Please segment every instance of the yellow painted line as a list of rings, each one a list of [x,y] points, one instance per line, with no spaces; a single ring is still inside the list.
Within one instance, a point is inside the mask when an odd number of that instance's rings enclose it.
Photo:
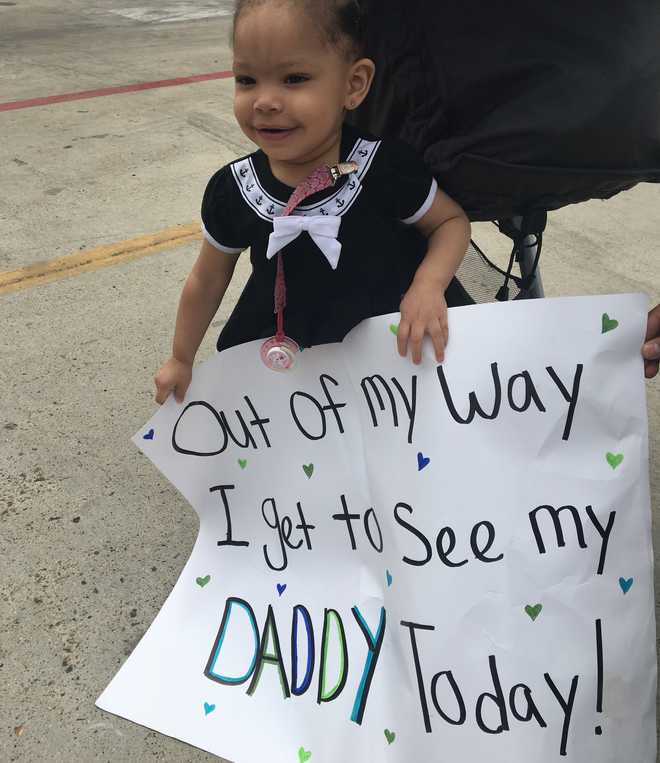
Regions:
[[[200,223],[193,224],[176,226],[159,232],[99,247],[28,266],[12,271],[0,272],[0,295],[19,291],[122,263],[138,259],[155,253],[172,249],[185,244],[201,240]]]

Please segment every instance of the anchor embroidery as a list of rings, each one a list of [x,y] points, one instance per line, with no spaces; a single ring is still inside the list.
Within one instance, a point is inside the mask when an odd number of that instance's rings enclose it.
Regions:
[[[244,167],[240,169],[240,173],[239,173],[243,178],[247,175],[248,171],[249,170],[245,167]]]
[[[247,185],[246,186],[246,191],[250,192],[254,187],[254,185],[255,184],[251,183]]]
[[[267,213],[272,215],[275,211],[275,208],[272,203],[267,209]]]
[[[263,197],[261,194],[255,201],[257,205],[261,206],[263,202]]]

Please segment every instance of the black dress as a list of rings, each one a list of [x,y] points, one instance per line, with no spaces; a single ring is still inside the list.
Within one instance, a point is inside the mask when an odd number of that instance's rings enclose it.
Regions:
[[[284,313],[285,333],[304,347],[338,341],[365,318],[397,311],[427,248],[427,241],[413,225],[430,208],[438,185],[417,155],[406,145],[397,141],[380,141],[345,124],[342,134],[341,161],[357,161],[359,171],[343,178],[333,187],[309,197],[295,210],[294,215],[333,215],[342,217],[337,239],[343,247],[335,270],[306,231],[282,249],[288,301]],[[203,228],[206,239],[220,251],[237,254],[250,246],[253,272],[217,341],[218,351],[254,339],[270,337],[275,333],[274,292],[276,258],[266,259],[269,236],[273,231],[273,218],[281,215],[293,189],[273,177],[266,155],[260,150],[222,168],[209,180],[202,203]],[[473,303],[456,278],[446,292],[448,306]]]

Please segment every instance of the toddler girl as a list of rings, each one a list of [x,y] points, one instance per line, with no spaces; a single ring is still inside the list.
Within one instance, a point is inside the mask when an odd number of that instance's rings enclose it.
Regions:
[[[447,307],[472,301],[453,277],[466,251],[470,234],[469,222],[460,207],[442,192],[415,152],[397,141],[381,141],[344,123],[345,113],[358,107],[369,91],[376,66],[365,54],[363,22],[357,0],[238,0],[234,16],[233,37],[235,87],[234,112],[240,128],[260,149],[220,169],[209,181],[202,203],[203,241],[199,256],[183,289],[177,316],[172,356],[155,376],[159,404],[172,392],[180,403],[190,382],[194,356],[230,282],[240,252],[250,247],[252,274],[217,342],[218,350],[275,334],[274,294],[278,257],[286,266],[285,332],[303,347],[340,340],[362,319],[401,310],[397,341],[399,352],[420,363],[424,334],[431,336],[437,361],[442,361],[447,338]],[[303,228],[283,239],[274,232],[296,187],[322,166],[335,168],[336,184],[307,196],[292,212]]]

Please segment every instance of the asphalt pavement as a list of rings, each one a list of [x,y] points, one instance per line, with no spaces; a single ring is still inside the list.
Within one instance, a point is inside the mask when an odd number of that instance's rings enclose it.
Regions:
[[[194,542],[198,525],[193,511],[129,440],[154,410],[152,376],[169,352],[178,294],[199,248],[199,205],[206,180],[220,165],[252,149],[233,122],[228,38],[231,1],[150,3],[69,0],[0,2],[0,105],[2,188],[0,200],[0,590],[0,760],[27,762],[217,761],[215,757],[96,709],[93,703],[149,625],[174,584]],[[542,260],[544,285],[549,296],[645,291],[655,305],[660,299],[660,186],[641,185],[610,200],[574,205],[550,215]],[[647,384],[651,439],[651,476],[656,547],[660,506],[660,379]],[[213,352],[214,340],[248,273],[244,261],[200,353],[200,359]],[[477,242],[500,258],[508,246],[490,224],[478,224],[474,230]],[[58,95],[84,92],[86,97],[58,99]],[[1,109],[16,100],[23,106]],[[207,73],[211,78],[184,81]]]

